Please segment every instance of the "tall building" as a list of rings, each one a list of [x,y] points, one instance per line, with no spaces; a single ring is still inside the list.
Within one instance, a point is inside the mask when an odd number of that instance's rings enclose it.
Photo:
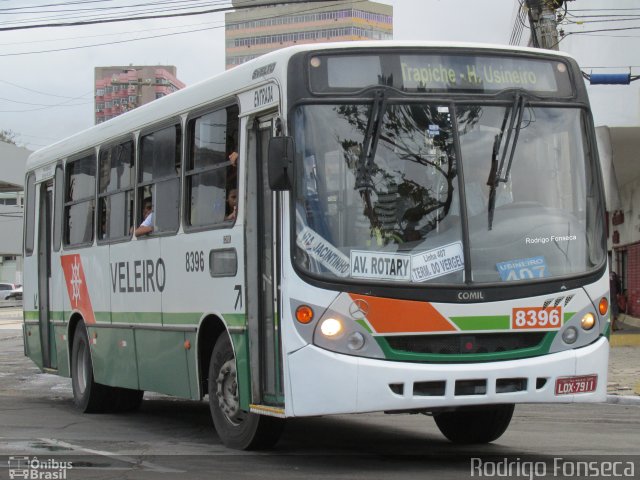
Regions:
[[[32,152],[22,147],[0,141],[0,221],[2,225],[2,234],[0,234],[0,282],[5,282],[23,284],[22,232],[24,205],[24,187],[25,169],[27,158]]]
[[[176,66],[131,66],[96,67],[94,76],[95,80],[95,124],[101,123],[137,107],[162,97],[175,91],[184,88],[185,84],[176,78]]]
[[[297,1],[284,5],[276,5],[280,1],[274,0],[274,5],[236,10],[226,14],[226,68],[228,69],[269,52],[288,46],[299,44],[356,40],[382,40],[393,39],[393,10],[392,6],[370,1],[359,0],[336,2],[337,1],[312,3]],[[233,7],[245,7],[254,3],[269,3],[262,0],[232,0]]]

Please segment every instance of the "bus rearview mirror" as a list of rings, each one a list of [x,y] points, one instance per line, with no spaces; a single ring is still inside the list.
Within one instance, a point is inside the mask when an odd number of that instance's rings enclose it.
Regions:
[[[285,191],[290,190],[292,186],[293,170],[294,148],[294,142],[292,137],[283,136],[281,137],[274,137],[270,138],[268,152],[268,167],[269,185],[272,190],[277,191]]]

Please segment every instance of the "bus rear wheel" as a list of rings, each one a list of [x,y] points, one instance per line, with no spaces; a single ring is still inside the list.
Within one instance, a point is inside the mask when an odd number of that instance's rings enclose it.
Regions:
[[[442,434],[453,443],[464,444],[476,444],[492,442],[500,437],[506,430],[511,420],[514,410],[514,404],[500,404],[483,406],[458,408],[454,411],[444,412],[434,415],[435,422]]]
[[[76,327],[73,341],[71,363],[72,386],[74,403],[79,410],[85,413],[98,413],[106,411],[110,403],[110,388],[94,381],[92,361],[91,358],[90,347],[87,330],[84,324],[81,321]]]
[[[235,356],[229,337],[223,333],[216,342],[210,360],[208,382],[209,405],[214,426],[221,440],[227,447],[236,449],[251,450],[270,448],[277,442],[284,427],[284,420],[272,417],[250,413],[242,410],[240,404]]]

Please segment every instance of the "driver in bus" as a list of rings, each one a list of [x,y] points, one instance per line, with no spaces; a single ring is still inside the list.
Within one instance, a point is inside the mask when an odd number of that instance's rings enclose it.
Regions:
[[[153,231],[153,210],[151,197],[144,200],[143,207],[143,213],[144,219],[140,226],[136,228],[134,233],[136,237],[147,235]]]

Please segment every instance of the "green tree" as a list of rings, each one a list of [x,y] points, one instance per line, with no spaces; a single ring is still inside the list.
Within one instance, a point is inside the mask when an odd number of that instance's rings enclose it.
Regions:
[[[16,145],[15,136],[16,138],[17,134],[11,130],[7,129],[1,129],[0,132],[0,141],[2,142],[11,144]]]

